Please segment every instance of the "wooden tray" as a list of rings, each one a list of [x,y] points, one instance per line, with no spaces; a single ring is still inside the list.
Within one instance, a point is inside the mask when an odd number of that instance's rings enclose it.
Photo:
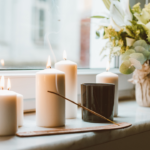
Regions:
[[[79,128],[61,129],[48,130],[42,131],[36,131],[22,132],[16,133],[17,136],[22,137],[40,136],[47,135],[65,134],[76,133],[87,132],[96,131],[109,130],[120,129],[128,127],[132,125],[133,124],[125,123],[119,123],[119,126],[114,124],[110,125],[102,126],[91,127]]]

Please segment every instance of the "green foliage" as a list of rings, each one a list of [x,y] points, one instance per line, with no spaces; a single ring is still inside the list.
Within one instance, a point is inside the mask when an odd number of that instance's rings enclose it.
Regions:
[[[104,20],[107,22],[109,19],[112,26],[100,26],[100,27],[98,31],[96,31],[96,36],[100,38],[100,34],[99,30],[104,29],[104,33],[103,38],[105,39],[109,39],[109,41],[106,45],[101,51],[100,54],[106,50],[106,49],[110,49],[109,56],[109,62],[113,56],[117,56],[120,55],[122,59],[123,62],[120,67],[120,72],[124,74],[128,74],[132,73],[135,69],[142,69],[142,65],[148,60],[150,60],[150,4],[146,5],[142,10],[139,3],[137,3],[137,4],[133,6],[133,8],[126,6],[125,6],[128,11],[127,10],[127,15],[132,16],[133,14],[133,17],[128,17],[133,19],[127,20],[130,21],[130,22],[123,26],[117,24],[112,16],[114,15],[118,16],[115,19],[119,16],[118,13],[120,9],[121,8],[118,9],[116,4],[115,7],[118,11],[112,11],[116,13],[110,15],[111,17],[112,18],[101,16],[93,16],[90,18],[97,18],[102,20],[104,18],[108,18]],[[110,10],[111,2],[110,0],[103,0],[103,2],[108,10]],[[123,20],[127,19],[124,16]],[[118,6],[121,6],[118,4],[117,2]],[[120,0],[115,0],[118,1]]]
[[[148,50],[148,46],[146,42],[147,41],[141,40],[136,41],[133,45],[133,47],[135,47],[140,46],[146,49],[147,50]]]
[[[107,17],[101,16],[91,16],[91,18],[95,18],[99,19],[101,18],[105,18]],[[109,18],[107,18],[107,19],[108,19]]]
[[[120,68],[120,72],[123,74],[130,74],[134,72],[135,68],[136,67],[132,66],[131,62],[129,60],[125,60],[121,65]]]
[[[150,55],[150,52],[143,47],[141,46],[137,46],[136,45],[135,50],[137,53],[142,53],[146,59],[148,59]]]
[[[100,38],[100,32],[98,31],[96,31],[96,37],[99,38]]]
[[[127,50],[123,55],[122,53],[122,61],[126,60],[128,58],[129,60],[130,56],[129,55],[136,52],[134,51],[136,50],[131,49]]]
[[[132,9],[133,13],[138,13],[139,15],[142,11],[140,5],[140,3],[138,3],[134,5]]]
[[[142,66],[145,62],[146,61],[150,59],[150,54],[149,47],[145,41],[143,40],[140,40],[136,41],[133,45],[133,49],[131,49],[127,50],[123,55],[122,53],[122,60],[123,62],[121,66],[120,67],[120,72],[126,74],[127,74],[133,71],[133,65],[134,67],[135,68],[140,70],[141,68],[142,70]]]
[[[103,0],[103,4],[104,3],[106,8],[109,10],[110,10],[110,6],[111,4],[110,0]]]
[[[138,40],[142,39],[146,41],[148,42],[146,43],[149,43],[146,29],[144,29],[143,25],[139,24],[135,21],[131,21],[132,25],[133,26],[126,26],[126,30],[125,28],[127,35],[128,33],[128,37],[133,38],[136,40]]]
[[[132,58],[133,58],[140,62],[142,65],[146,60],[143,54],[139,53],[133,53],[129,55],[131,59]]]

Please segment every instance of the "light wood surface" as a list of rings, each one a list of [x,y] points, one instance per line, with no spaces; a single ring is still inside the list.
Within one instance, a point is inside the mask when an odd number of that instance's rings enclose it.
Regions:
[[[80,128],[60,129],[58,129],[60,128],[52,130],[38,131],[21,132],[20,132],[16,134],[16,135],[20,137],[26,137],[37,136],[50,135],[63,134],[78,133],[84,132],[99,131],[109,130],[120,129],[128,127],[132,125],[133,124],[127,123],[119,123],[119,126],[115,124],[103,126],[90,127]]]

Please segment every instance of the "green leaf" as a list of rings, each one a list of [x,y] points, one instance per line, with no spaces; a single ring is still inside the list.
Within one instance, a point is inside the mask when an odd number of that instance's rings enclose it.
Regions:
[[[140,3],[138,3],[134,5],[132,10],[134,14],[135,13],[139,13],[140,14],[142,10],[141,11]]]
[[[137,60],[133,58],[130,58],[129,60],[134,67],[139,70],[143,69],[142,68],[142,67],[141,63]]]
[[[142,53],[146,58],[147,60],[150,55],[150,52],[143,47],[139,46],[136,46],[135,49],[137,53]]]
[[[129,60],[130,56],[128,55],[127,55],[123,57],[122,60],[122,61]]]
[[[109,11],[110,9],[111,4],[110,0],[103,0],[103,2],[105,6]]]
[[[107,17],[101,16],[92,16],[89,18],[98,18],[96,19],[105,18]],[[108,19],[109,18],[107,18],[107,19]]]
[[[142,40],[140,40],[136,41],[133,45],[133,47],[140,46],[144,47],[147,51],[148,49],[148,43],[147,45],[146,41]]]
[[[100,38],[100,32],[98,31],[96,31],[96,38]]]
[[[127,50],[122,56],[122,59],[123,61],[127,59],[127,55],[128,56],[133,53],[135,53],[135,50],[131,49]]]
[[[150,45],[148,45],[148,51],[150,51]]]
[[[135,68],[136,67],[132,66],[130,61],[128,60],[127,60],[123,62],[120,67],[120,72],[123,74],[130,74],[134,72]]]
[[[143,63],[147,60],[146,59],[143,54],[139,53],[133,53],[129,55],[131,59],[132,58],[133,58],[137,60],[142,64],[145,64]]]

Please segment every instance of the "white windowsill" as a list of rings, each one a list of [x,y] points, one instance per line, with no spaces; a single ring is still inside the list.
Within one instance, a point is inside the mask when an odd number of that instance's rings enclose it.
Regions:
[[[0,75],[2,75],[14,77],[19,77],[17,76],[21,77],[24,77],[35,76],[36,72],[41,71],[39,70],[16,70],[6,71],[2,70],[1,72],[0,70]],[[80,75],[95,75],[103,72],[107,70],[103,68],[101,69],[78,69],[77,74]],[[114,69],[110,69],[110,73],[111,72],[118,74],[122,74],[120,73],[118,68],[112,68]]]
[[[23,95],[24,97],[24,110],[27,111],[34,110],[35,108],[35,78],[36,72],[41,71],[39,70],[16,70],[12,71],[0,71],[0,76],[4,75],[6,80],[8,79],[6,78],[10,78],[12,85],[12,86],[11,90],[19,93]],[[80,101],[81,88],[80,87],[82,83],[95,83],[96,81],[96,75],[105,71],[105,69],[78,69],[78,80],[77,84],[78,92],[78,100]],[[132,77],[132,75],[124,75],[119,72],[119,69],[110,69],[111,72],[118,74],[119,78],[119,95],[122,97],[128,97],[133,95],[133,92],[134,86],[130,83],[126,81]]]

